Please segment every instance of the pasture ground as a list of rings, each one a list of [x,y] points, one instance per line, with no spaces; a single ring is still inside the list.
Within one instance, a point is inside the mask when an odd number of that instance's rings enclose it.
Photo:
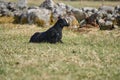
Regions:
[[[120,78],[120,29],[113,30],[109,31],[102,31],[95,29],[91,30],[93,31],[78,33],[80,32],[74,32],[70,30],[64,29],[63,32],[63,40],[64,44],[56,43],[58,44],[40,43],[42,44],[29,43],[30,36],[35,32],[38,31],[45,31],[47,28],[36,27],[35,25],[25,25],[1,24],[0,27],[0,80],[119,80]]]
[[[35,25],[23,25],[13,24],[9,23],[11,24],[0,24],[0,80],[119,80],[120,78],[120,29],[117,29],[109,31],[108,30],[102,31],[96,29],[92,29],[92,31],[86,32],[74,32],[70,30],[66,29],[63,30],[63,40],[64,44],[56,43],[58,44],[53,44],[45,43],[37,44],[29,43],[29,40],[32,34],[37,31],[44,31],[49,28],[44,28],[38,27]],[[100,2],[90,2],[87,4],[89,2],[84,1],[87,3],[81,5],[83,6],[86,5],[90,6],[97,7],[99,6]],[[43,0],[29,0],[29,5],[33,5],[33,4],[37,5],[41,4],[37,2],[41,1]],[[67,2],[65,1],[63,2],[72,5],[76,7],[80,7],[78,2]],[[108,2],[110,6],[111,5],[114,6],[120,3],[118,2]],[[16,0],[11,0],[14,1]]]

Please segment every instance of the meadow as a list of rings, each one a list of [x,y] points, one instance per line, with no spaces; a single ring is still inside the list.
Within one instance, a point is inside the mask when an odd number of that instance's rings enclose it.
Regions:
[[[78,8],[85,7],[97,7],[97,8],[101,6],[102,6],[102,0],[100,1],[88,1],[84,0],[80,1],[69,1],[65,0],[67,1],[61,0],[52,0],[56,3],[60,3],[60,2],[73,6]],[[28,0],[28,5],[31,5],[29,6],[35,5],[39,6],[44,0]],[[113,2],[109,1],[104,1],[104,5],[111,6],[115,6],[120,4],[120,1],[111,1]],[[6,0],[9,1],[17,2],[17,0]]]
[[[6,24],[0,24],[0,80],[119,80],[120,78],[120,30],[119,28],[114,30],[100,30],[95,28],[81,32],[75,32],[69,29],[65,28],[63,31],[63,44],[58,43],[56,44],[43,43],[37,44],[39,43],[29,43],[29,40],[31,36],[34,32],[47,30],[50,27],[42,27],[34,25],[23,25],[8,23]],[[70,3],[76,6],[74,2],[74,4]],[[111,3],[113,6],[112,2]]]

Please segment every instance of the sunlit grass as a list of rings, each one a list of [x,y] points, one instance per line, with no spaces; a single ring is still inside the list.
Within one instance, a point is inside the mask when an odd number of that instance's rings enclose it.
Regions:
[[[119,29],[111,31],[106,31],[94,30],[89,32],[83,33],[85,32],[73,32],[69,30],[65,29],[63,31],[63,44],[58,43],[56,44],[43,43],[39,44],[29,43],[30,36],[35,32],[40,31],[44,31],[49,28],[44,28],[38,27],[34,25],[30,26],[31,25],[25,25],[1,24],[0,27],[0,79],[3,80],[9,80],[7,79],[16,80],[67,80],[100,80],[98,79],[103,80],[103,79],[108,80],[118,80],[120,77],[119,78],[120,70],[120,55],[119,57],[120,51],[120,33]]]

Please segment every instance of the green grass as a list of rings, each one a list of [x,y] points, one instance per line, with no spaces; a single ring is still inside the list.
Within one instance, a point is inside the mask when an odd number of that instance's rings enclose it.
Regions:
[[[78,8],[85,7],[97,7],[97,8],[101,6],[102,6],[102,2],[100,1],[85,1],[83,0],[82,2],[78,1],[70,1],[56,0],[52,0],[56,3],[60,3],[60,2],[73,6]],[[35,5],[39,6],[44,0],[28,0],[28,4],[31,5]],[[118,1],[111,1],[113,2],[109,1],[104,1],[104,5],[113,6],[120,5],[120,2]],[[7,1],[12,1],[16,2],[16,0],[9,0]]]
[[[102,31],[94,29],[92,31],[88,32],[74,32],[70,30],[64,29],[63,32],[63,39],[64,44],[56,43],[58,44],[41,43],[39,44],[29,43],[30,36],[35,32],[38,31],[44,31],[48,28],[43,28],[37,27],[34,25],[31,26],[27,25],[21,25],[5,24],[1,24],[0,27],[0,80],[119,80],[120,78],[120,29],[109,31]]]

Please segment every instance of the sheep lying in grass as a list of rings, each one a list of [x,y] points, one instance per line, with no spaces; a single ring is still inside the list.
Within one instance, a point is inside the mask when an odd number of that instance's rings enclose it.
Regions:
[[[59,42],[63,43],[61,39],[62,39],[62,30],[64,26],[69,26],[69,24],[66,19],[60,18],[58,20],[53,27],[52,27],[46,31],[44,32],[37,32],[33,34],[29,42],[39,43],[42,42],[54,43]]]

